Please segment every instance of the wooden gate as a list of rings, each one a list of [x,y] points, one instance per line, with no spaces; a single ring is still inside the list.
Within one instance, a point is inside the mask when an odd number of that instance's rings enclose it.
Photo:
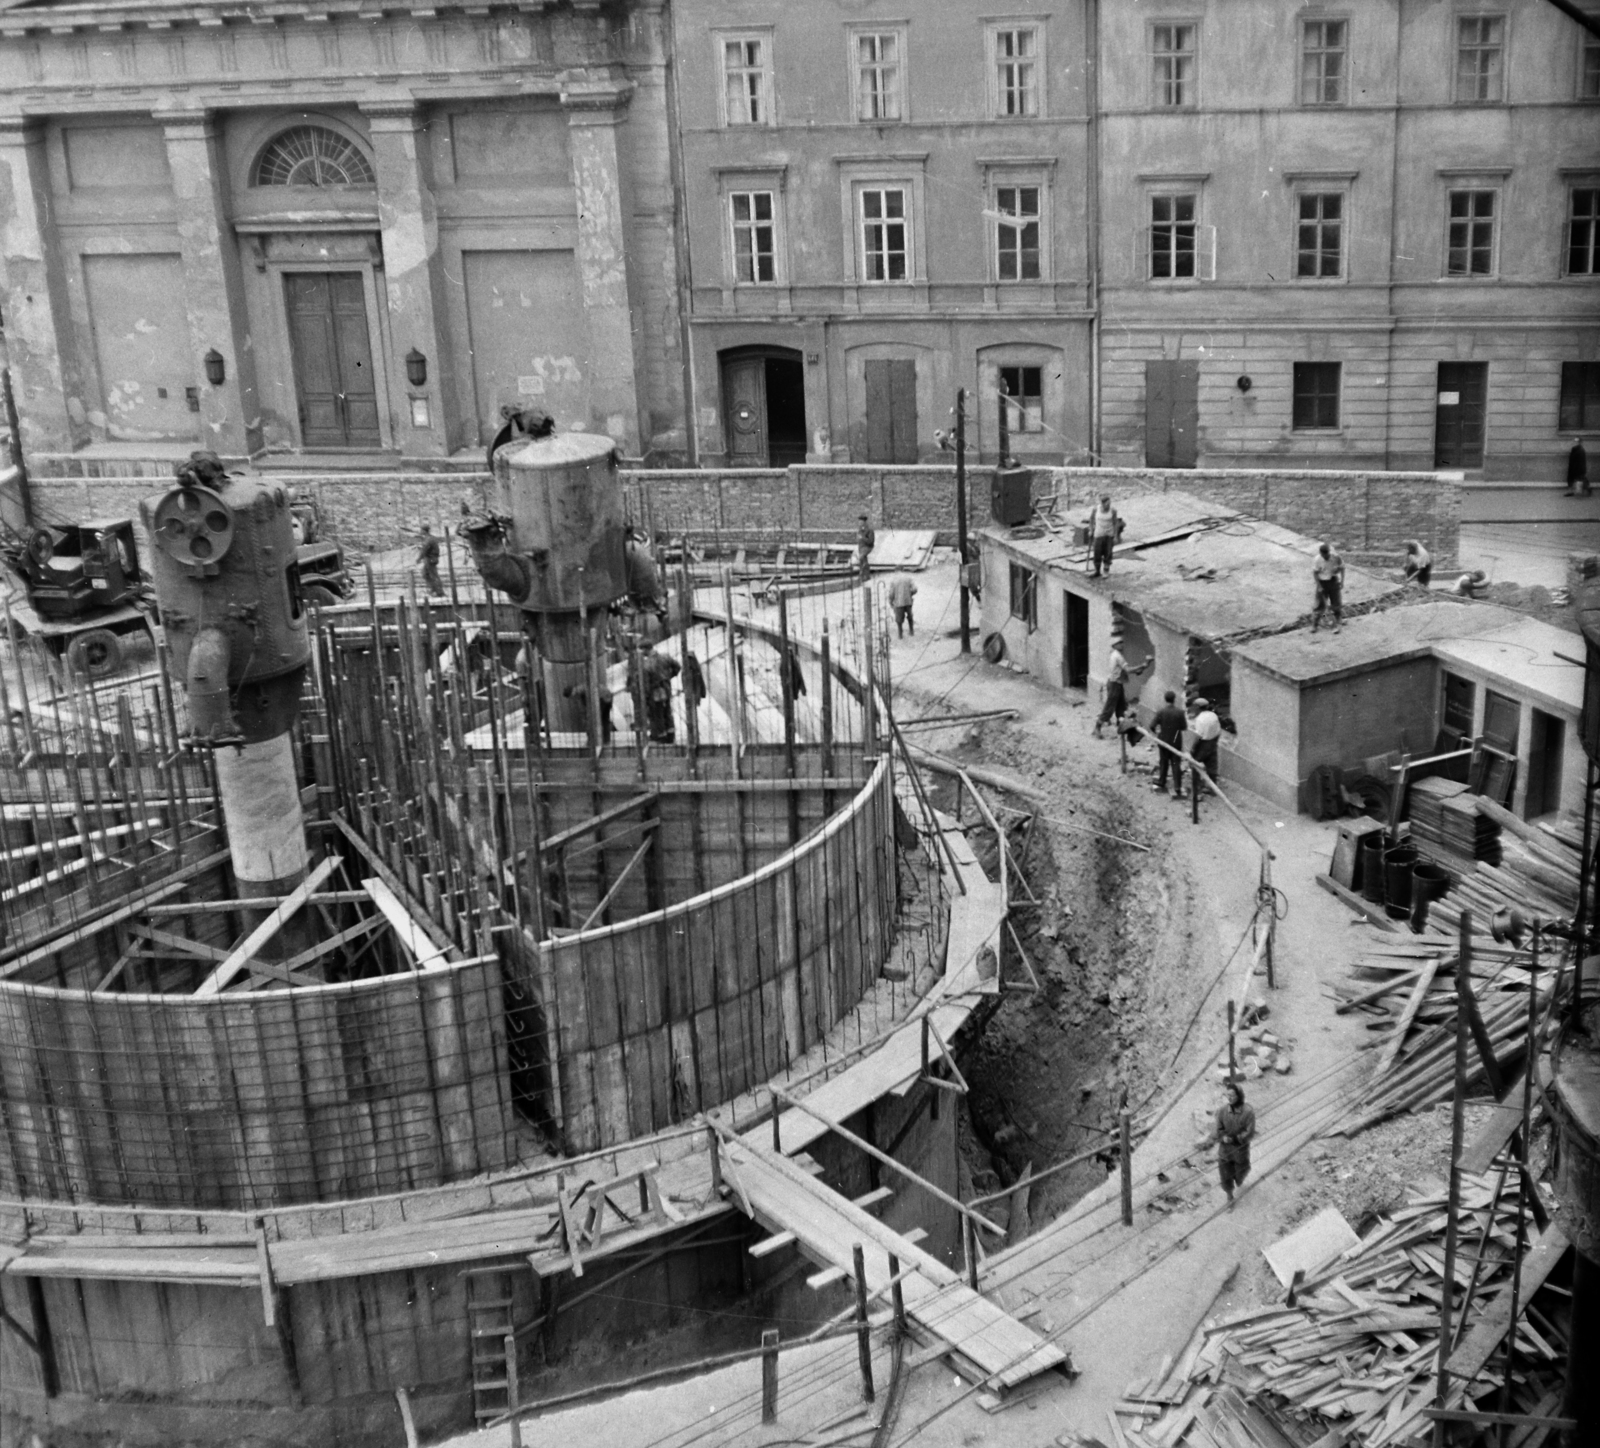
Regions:
[[[1164,361],[1148,361],[1145,365],[1146,400],[1145,409],[1145,466],[1161,468],[1194,468],[1197,460],[1198,390],[1198,363],[1190,361]]]
[[[913,464],[918,461],[917,434],[916,364],[913,359],[867,360],[865,364],[866,410],[866,461],[870,463]]]

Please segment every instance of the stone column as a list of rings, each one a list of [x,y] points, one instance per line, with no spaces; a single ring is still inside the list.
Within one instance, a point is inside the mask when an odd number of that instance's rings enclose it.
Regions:
[[[40,453],[69,451],[89,438],[77,369],[70,353],[63,357],[60,336],[71,335],[62,250],[56,230],[42,129],[36,121],[15,117],[0,118],[0,299],[23,448],[28,459]]]
[[[237,243],[230,224],[218,141],[209,112],[158,112],[155,118],[162,124],[175,204],[193,373],[199,388],[201,445],[224,456],[246,458],[259,449],[261,441],[255,358],[250,338]],[[224,381],[216,386],[206,378],[203,358],[213,349],[223,357]]]
[[[408,98],[362,106],[369,123],[377,179],[390,352],[386,369],[395,442],[405,456],[448,457],[454,438],[465,444],[476,441],[475,428],[457,417],[456,390],[443,384],[451,366],[470,366],[470,358],[456,358],[450,353],[435,202],[430,182],[425,133],[416,102]],[[426,359],[427,381],[420,387],[408,383],[405,358],[414,349]],[[418,401],[426,417],[413,410]]]
[[[590,409],[594,427],[613,437],[627,455],[640,455],[642,433],[639,404],[637,341],[627,243],[632,221],[627,175],[620,160],[617,130],[633,87],[623,80],[576,82],[563,90],[561,99],[569,121],[571,162],[578,218],[577,267],[591,341]]]

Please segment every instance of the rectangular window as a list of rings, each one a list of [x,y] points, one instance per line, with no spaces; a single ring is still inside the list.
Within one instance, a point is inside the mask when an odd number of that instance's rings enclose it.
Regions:
[[[1303,23],[1302,36],[1300,100],[1304,106],[1347,104],[1347,47],[1348,23],[1343,20],[1311,20]]]
[[[1458,17],[1458,28],[1455,97],[1456,103],[1469,104],[1498,102],[1503,99],[1504,79],[1504,18],[1495,16]]]
[[[1155,278],[1192,278],[1196,275],[1197,197],[1193,193],[1151,196],[1150,257],[1150,277]]]
[[[1566,273],[1573,276],[1600,276],[1600,226],[1600,189],[1585,187],[1572,189],[1569,194]]]
[[[1003,281],[1036,280],[1041,277],[1040,208],[1041,187],[1036,186],[1004,186],[996,188],[996,210],[1001,216],[1017,218],[1014,223],[1002,221],[996,223],[996,276]]]
[[[1007,410],[1008,426],[1012,434],[1044,432],[1042,385],[1042,366],[1003,366],[999,369],[999,381]]]
[[[1339,405],[1341,364],[1336,362],[1294,363],[1293,372],[1293,428],[1297,430],[1338,428],[1339,424]]]
[[[1579,69],[1579,95],[1581,99],[1600,100],[1600,37],[1584,32]]]
[[[1600,432],[1600,362],[1563,362],[1562,367],[1559,412],[1559,430],[1563,432]]]
[[[889,282],[906,280],[909,275],[909,235],[905,191],[900,188],[867,188],[860,192],[860,206],[863,264],[862,277],[867,282]]]
[[[1301,193],[1297,199],[1296,274],[1298,278],[1337,278],[1343,275],[1342,246],[1344,230],[1343,193]]]
[[[1012,561],[1009,565],[1010,613],[1012,617],[1022,619],[1026,624],[1029,633],[1033,632],[1037,625],[1036,598],[1036,576],[1033,571]]]
[[[855,77],[857,119],[865,121],[902,120],[902,37],[898,32],[855,34]]]
[[[775,214],[773,193],[768,191],[730,193],[730,205],[736,282],[745,283],[769,283],[776,280]]]
[[[999,117],[1033,117],[1039,114],[1038,66],[1039,54],[1037,29],[1031,27],[1001,29],[993,32],[995,79],[995,111]]]
[[[1451,276],[1489,276],[1494,274],[1496,229],[1496,192],[1491,190],[1450,191],[1446,275]]]
[[[767,40],[759,37],[726,38],[722,43],[722,57],[726,124],[731,125],[766,125],[771,123],[770,104],[770,54]]]
[[[1184,108],[1196,105],[1197,61],[1197,27],[1193,24],[1159,24],[1151,27],[1150,34],[1152,73],[1152,104],[1159,108]]]

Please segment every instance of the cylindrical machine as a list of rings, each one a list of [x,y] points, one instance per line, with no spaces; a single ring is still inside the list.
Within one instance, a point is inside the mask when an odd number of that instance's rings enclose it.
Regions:
[[[175,488],[143,501],[142,520],[154,544],[151,571],[171,656],[184,685],[193,744],[215,748],[219,788],[236,880],[244,896],[281,893],[303,879],[308,859],[290,734],[310,653],[307,622],[299,584],[289,495],[283,487],[229,478],[215,461],[199,454],[180,470]]]
[[[526,629],[542,661],[545,704],[553,729],[583,731],[588,723],[587,693],[591,671],[586,630],[591,614],[603,612],[629,592],[627,544],[616,445],[606,436],[569,433],[501,447],[496,453],[485,513],[467,518],[461,527],[485,583],[507,595],[523,612]]]

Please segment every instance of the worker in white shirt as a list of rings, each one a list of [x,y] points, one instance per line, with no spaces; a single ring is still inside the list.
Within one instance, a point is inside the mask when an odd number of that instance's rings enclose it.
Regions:
[[[1103,708],[1093,728],[1093,737],[1100,738],[1103,725],[1115,718],[1117,732],[1121,733],[1123,717],[1127,712],[1126,685],[1128,678],[1141,674],[1150,667],[1152,660],[1147,659],[1137,667],[1130,667],[1117,642],[1113,642],[1109,656]]]
[[[1222,726],[1220,719],[1206,698],[1198,698],[1193,700],[1190,727],[1196,737],[1196,742],[1191,752],[1196,764],[1203,769],[1212,782],[1216,782],[1218,769],[1219,743]]]
[[[1407,582],[1415,582],[1425,589],[1431,585],[1431,555],[1419,540],[1410,540],[1405,544],[1406,550],[1405,577]]]
[[[1312,626],[1314,633],[1320,626],[1324,607],[1331,609],[1334,631],[1342,629],[1342,602],[1341,597],[1345,568],[1342,558],[1327,542],[1321,542],[1318,547],[1313,566],[1316,594]]]
[[[1113,549],[1123,528],[1123,521],[1112,505],[1110,494],[1104,493],[1099,496],[1098,506],[1085,517],[1084,525],[1088,534],[1091,550],[1089,573],[1091,577],[1100,577],[1103,570],[1108,576],[1111,568]]]

